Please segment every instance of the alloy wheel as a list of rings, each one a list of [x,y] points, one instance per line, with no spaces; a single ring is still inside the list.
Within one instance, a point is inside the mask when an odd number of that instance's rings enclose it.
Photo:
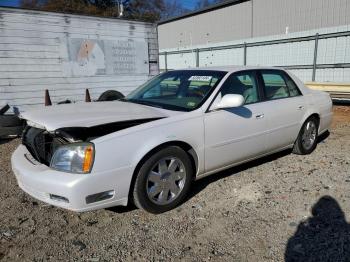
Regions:
[[[173,157],[166,157],[168,158],[163,158],[156,163],[148,174],[146,186],[147,194],[150,200],[154,203],[160,205],[165,205],[170,203],[176,199],[180,194],[185,185],[186,177],[186,171],[185,167],[183,163],[179,158]]]
[[[317,128],[315,123],[313,122],[315,121],[309,121],[305,126],[302,136],[302,144],[304,148],[304,149],[309,150],[314,144],[316,140],[317,132]]]

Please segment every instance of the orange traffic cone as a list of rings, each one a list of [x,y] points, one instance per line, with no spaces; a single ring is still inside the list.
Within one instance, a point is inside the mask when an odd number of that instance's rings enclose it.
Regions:
[[[49,93],[49,92],[46,88],[45,93],[45,106],[51,106],[52,104]]]
[[[91,99],[90,94],[88,89],[86,89],[85,98],[85,102],[91,102]]]

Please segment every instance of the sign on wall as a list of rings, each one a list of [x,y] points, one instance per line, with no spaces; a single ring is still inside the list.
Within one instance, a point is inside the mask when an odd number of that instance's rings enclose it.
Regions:
[[[140,74],[149,74],[148,55],[148,47],[147,42],[127,40],[103,40],[81,39],[73,38],[68,40],[68,52],[69,62],[63,66],[67,67],[63,71],[70,76],[83,76],[106,75]]]

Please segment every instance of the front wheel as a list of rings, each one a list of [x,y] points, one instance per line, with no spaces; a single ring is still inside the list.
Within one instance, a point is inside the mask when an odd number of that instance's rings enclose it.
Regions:
[[[133,192],[133,199],[136,206],[151,213],[161,213],[172,209],[184,200],[189,190],[193,175],[193,170],[191,161],[187,153],[179,147],[175,146],[170,146],[157,152],[145,161],[139,170],[135,182]]]
[[[294,144],[293,153],[301,155],[309,154],[316,148],[318,135],[318,124],[319,122],[317,118],[312,116],[313,117],[308,118],[303,125],[300,131],[297,139]]]

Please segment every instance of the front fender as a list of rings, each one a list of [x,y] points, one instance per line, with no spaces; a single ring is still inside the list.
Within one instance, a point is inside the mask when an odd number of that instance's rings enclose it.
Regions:
[[[94,141],[96,150],[94,167],[92,171],[100,172],[128,166],[135,168],[145,155],[158,146],[162,144],[174,141],[180,141],[189,144],[195,151],[198,157],[198,166],[201,171],[204,165],[203,161],[204,157],[204,125],[202,117],[192,118],[145,128],[140,128],[139,130],[128,133],[126,132],[120,136],[112,136],[107,139],[98,139]]]

